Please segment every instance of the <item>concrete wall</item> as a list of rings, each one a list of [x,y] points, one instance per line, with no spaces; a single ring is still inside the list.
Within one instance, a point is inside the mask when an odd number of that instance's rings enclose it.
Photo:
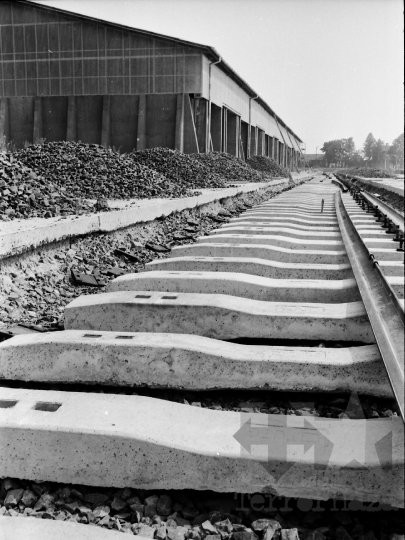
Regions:
[[[198,150],[197,136],[188,94],[156,94],[139,96],[85,96],[1,98],[0,105],[7,113],[3,116],[7,119],[0,126],[0,137],[4,135],[20,147],[27,141],[31,143],[40,138],[45,138],[49,142],[63,140],[78,141],[112,146],[125,152],[159,146],[179,149],[186,152],[194,152]]]

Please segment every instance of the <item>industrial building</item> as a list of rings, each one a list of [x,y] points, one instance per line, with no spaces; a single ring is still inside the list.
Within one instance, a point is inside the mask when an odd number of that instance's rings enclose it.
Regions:
[[[224,151],[244,159],[252,155],[270,156],[284,166],[294,169],[301,154],[301,140],[212,47],[113,23],[22,0],[0,1],[0,52],[1,56],[0,87],[0,136],[20,147],[25,141],[32,142],[44,138],[48,141],[68,140],[112,146],[125,152],[161,146],[191,152]]]

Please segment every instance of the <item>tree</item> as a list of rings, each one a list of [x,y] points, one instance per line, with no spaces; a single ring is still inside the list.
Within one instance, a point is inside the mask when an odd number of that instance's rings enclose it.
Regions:
[[[395,163],[400,165],[402,169],[404,165],[404,133],[403,133],[397,137],[393,142],[388,152],[394,159]]]
[[[372,150],[372,160],[376,165],[382,163],[384,155],[384,151],[385,145],[384,141],[382,139],[378,139],[375,143],[375,144]]]
[[[370,161],[374,160],[373,159],[373,153],[377,142],[372,133],[369,133],[364,143],[363,148],[363,153],[366,158]]]
[[[358,166],[362,165],[363,161],[364,161],[363,158],[361,151],[356,149],[352,154],[347,164],[351,166]]]
[[[321,149],[325,154],[325,158],[327,163],[336,163],[347,162],[351,160],[354,155],[356,151],[354,142],[352,137],[346,139],[342,139],[329,141],[324,143]]]
[[[350,161],[352,158],[356,150],[355,145],[355,144],[352,137],[351,137],[347,139],[342,139],[342,159],[345,161]]]

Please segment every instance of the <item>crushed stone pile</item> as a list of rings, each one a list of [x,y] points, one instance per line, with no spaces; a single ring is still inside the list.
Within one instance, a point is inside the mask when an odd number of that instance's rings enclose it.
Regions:
[[[6,221],[17,219],[41,217],[48,218],[60,215],[64,216],[82,213],[89,210],[92,205],[72,195],[69,191],[61,189],[59,185],[43,176],[27,165],[12,154],[0,153],[0,220]]]
[[[266,180],[266,176],[257,171],[253,170],[246,162],[230,154],[222,152],[210,152],[212,153],[190,154],[193,158],[206,166],[211,172],[219,174],[221,178],[227,182],[262,182]]]
[[[271,158],[263,156],[256,155],[247,159],[247,164],[254,169],[270,176],[278,178],[290,178],[291,176],[289,171],[285,168],[278,164],[276,161]]]
[[[338,170],[338,173],[361,177],[364,178],[389,178],[392,176],[385,171],[380,169],[368,167],[359,167],[355,168],[351,168],[343,169]]]
[[[156,148],[123,154],[96,144],[89,144],[62,141],[31,145],[13,152],[1,154],[0,167],[0,218],[6,221],[13,219],[62,216],[108,210],[108,199],[126,200],[131,199],[180,198],[195,195],[199,189],[213,189],[224,188],[232,182],[262,182],[276,176],[289,176],[275,163],[266,171],[256,170],[242,160],[226,153],[216,152],[204,154],[186,154],[166,148]]]
[[[188,187],[174,183],[161,173],[131,158],[129,154],[122,154],[112,149],[108,149],[100,145],[69,142],[52,142],[41,145],[32,145],[16,152],[14,156],[50,182],[54,183],[74,197],[80,197],[88,199],[128,199],[135,198],[139,199],[160,197],[165,198],[188,196]]]
[[[208,167],[204,161],[195,159],[198,154],[185,154],[175,150],[157,147],[155,148],[133,152],[127,155],[136,163],[144,165],[164,175],[171,182],[175,185],[183,189],[216,188],[221,188],[226,187],[221,171],[213,167]],[[209,154],[204,155],[209,156]]]

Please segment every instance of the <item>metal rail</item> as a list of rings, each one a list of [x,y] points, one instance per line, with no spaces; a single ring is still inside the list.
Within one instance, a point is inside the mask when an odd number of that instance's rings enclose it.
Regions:
[[[345,246],[360,292],[371,325],[396,399],[398,403],[401,415],[404,421],[404,313],[394,293],[376,264],[371,263],[368,250],[350,218],[344,205],[341,192],[337,192],[335,196],[337,218]]]
[[[352,194],[356,193],[363,197],[366,202],[376,208],[391,220],[393,224],[397,225],[402,232],[404,232],[404,216],[389,205],[365,190],[363,190],[352,184],[348,189]],[[336,180],[339,181],[339,176],[346,178],[353,178],[361,180],[361,178],[353,177],[349,177],[346,175],[339,175],[334,173]]]
[[[361,191],[361,195],[365,198],[372,204],[378,207],[382,212],[388,216],[394,224],[399,226],[401,231],[404,232],[404,228],[405,218],[398,212],[397,212],[387,204],[380,200],[376,197],[369,193],[365,191]]]
[[[337,179],[332,177],[331,182],[339,187],[344,193],[348,191],[348,188],[341,182]]]

